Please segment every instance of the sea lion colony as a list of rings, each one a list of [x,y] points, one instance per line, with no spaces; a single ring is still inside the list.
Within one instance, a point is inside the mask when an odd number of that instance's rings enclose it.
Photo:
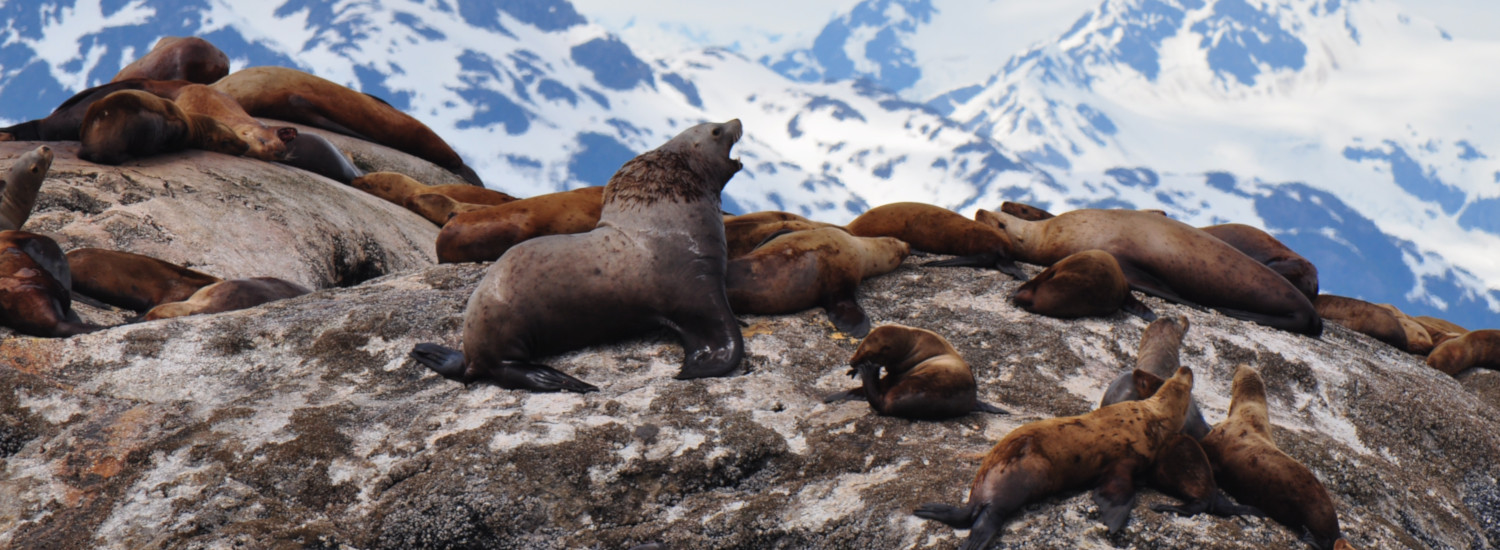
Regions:
[[[1011,297],[1027,311],[1056,317],[1115,316],[1118,309],[1154,319],[1132,290],[1317,338],[1327,319],[1411,353],[1432,352],[1427,364],[1452,376],[1470,367],[1500,368],[1496,330],[1471,331],[1438,319],[1408,316],[1393,307],[1317,293],[1316,267],[1265,232],[1245,225],[1192,228],[1155,212],[1083,210],[1056,215],[1014,202],[968,219],[938,206],[903,202],[874,208],[843,228],[778,211],[721,217],[719,195],[741,165],[729,153],[743,131],[738,121],[696,126],[622,166],[607,186],[520,199],[481,187],[425,184],[401,173],[363,173],[328,141],[264,126],[250,116],[276,116],[388,145],[434,162],[478,184],[478,178],[432,130],[381,101],[293,69],[255,68],[228,75],[223,54],[200,40],[165,39],[111,83],[80,92],[47,117],[0,129],[0,139],[27,141],[81,140],[89,157],[110,163],[190,146],[298,166],[407,208],[443,228],[435,245],[443,262],[494,261],[466,308],[461,351],[427,343],[411,351],[417,362],[448,378],[534,391],[592,392],[600,389],[534,360],[659,327],[678,334],[685,353],[680,378],[731,375],[738,367],[744,346],[735,313],[785,313],[823,306],[836,329],[865,339],[846,364],[863,385],[827,399],[863,399],[879,414],[929,420],[1004,410],[976,399],[976,381],[959,351],[936,332],[896,325],[872,327],[854,297],[861,280],[891,271],[911,252],[958,256],[926,265],[992,268],[1025,278],[1016,261],[1049,267]],[[1177,361],[1187,319],[1162,317],[1146,328],[1136,365],[1111,384],[1099,409],[1084,416],[1040,421],[1012,430],[983,460],[964,508],[933,503],[914,511],[917,516],[972,530],[964,548],[985,548],[1019,506],[1058,491],[1093,488],[1103,522],[1114,532],[1130,517],[1136,478],[1186,502],[1160,509],[1185,514],[1264,515],[1300,531],[1318,548],[1350,548],[1339,532],[1334,503],[1309,470],[1275,447],[1259,373],[1243,365],[1236,375],[1230,416],[1211,430],[1192,397],[1192,372]],[[53,157],[52,148],[42,145],[10,163],[0,192],[0,323],[26,335],[65,337],[104,329],[81,321],[70,306],[76,296],[145,315],[137,320],[238,309],[307,293],[300,285],[272,278],[229,280],[123,250],[77,249],[66,254],[46,235],[21,232]],[[209,108],[181,109],[182,91],[212,100]],[[172,138],[162,143],[133,139],[165,128]]]

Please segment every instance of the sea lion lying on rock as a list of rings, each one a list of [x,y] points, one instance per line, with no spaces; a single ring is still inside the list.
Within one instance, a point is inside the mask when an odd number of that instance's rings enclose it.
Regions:
[[[310,290],[300,285],[269,276],[223,281],[207,285],[194,292],[187,300],[164,303],[149,310],[144,316],[146,321],[200,314],[208,314],[245,309],[280,300],[308,294]]]
[[[883,325],[869,332],[851,358],[849,375],[860,378],[863,386],[827,396],[824,403],[859,399],[866,400],[877,414],[922,420],[939,420],[963,416],[975,411],[997,414],[1009,414],[1004,410],[979,400],[977,396],[977,384],[969,366],[946,339],[932,331],[900,325]],[[886,374],[881,378],[882,368]]]
[[[220,278],[152,257],[128,252],[93,248],[80,248],[69,251],[66,255],[68,265],[73,275],[73,291],[116,307],[141,312],[145,312],[161,304],[187,300],[201,288],[221,281]]]
[[[564,192],[547,194],[456,214],[447,220],[435,241],[439,263],[493,261],[519,243],[541,236],[583,233],[594,229],[600,222],[604,204],[605,188],[594,186]]]
[[[92,103],[85,115],[80,131],[81,148],[78,154],[79,158],[101,164],[117,165],[131,159],[193,148],[237,156],[249,151],[249,145],[231,128],[211,117],[186,113],[172,101],[138,90],[121,90]]]
[[[931,266],[993,267],[1018,279],[1026,278],[1025,274],[1011,259],[1009,237],[993,226],[968,219],[948,209],[928,204],[912,202],[901,202],[879,206],[862,214],[846,226],[851,234],[864,237],[894,237],[909,243],[914,250],[931,253],[960,256],[956,258],[924,264]]]
[[[731,307],[739,314],[786,314],[821,306],[837,329],[852,336],[863,337],[869,332],[870,321],[856,300],[856,291],[861,280],[894,271],[909,254],[909,247],[905,242],[889,237],[869,238],[852,236],[837,226],[802,231],[790,232],[773,238],[746,255],[729,261],[725,283]]]
[[[104,327],[81,321],[71,307],[70,276],[65,256],[56,242],[45,236],[22,231],[0,230],[0,324],[24,334],[46,337],[65,337],[100,330]]]
[[[112,78],[111,82],[133,79],[168,80],[183,80],[200,84],[210,84],[229,74],[230,63],[226,54],[207,41],[197,37],[161,37],[150,51],[123,68]]]

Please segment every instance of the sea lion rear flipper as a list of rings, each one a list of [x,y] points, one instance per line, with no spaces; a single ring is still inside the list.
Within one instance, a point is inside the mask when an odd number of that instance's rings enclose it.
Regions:
[[[865,337],[870,331],[870,320],[854,298],[853,288],[847,293],[842,293],[824,298],[823,306],[829,319],[837,330],[851,336],[861,338]]]
[[[845,401],[862,401],[867,399],[864,390],[864,386],[854,388],[830,394],[823,399],[823,403],[831,403]]]
[[[319,111],[315,104],[297,94],[292,94],[287,97],[287,105],[300,110],[304,114],[303,122],[309,125],[357,138],[365,141],[376,142],[360,133],[350,129],[345,126],[323,116]]]
[[[1011,259],[1000,253],[992,252],[966,256],[961,256],[948,259],[928,262],[920,265],[924,267],[975,267],[996,269],[1018,280],[1024,280],[1028,278],[1024,270]]]
[[[940,522],[959,529],[967,529],[974,525],[976,513],[968,507],[958,507],[941,503],[929,503],[919,506],[912,514],[921,518]],[[983,510],[978,511],[981,515]]]
[[[70,294],[72,301],[82,303],[92,307],[109,311],[120,311],[121,309],[88,296],[81,294],[75,290],[70,290]]]
[[[1168,285],[1150,274],[1128,262],[1120,261],[1119,265],[1125,275],[1127,283],[1131,290],[1139,291],[1147,295],[1152,296],[1202,311],[1208,311],[1204,307],[1184,298],[1178,294]]]
[[[1132,474],[1134,468],[1133,461],[1122,460],[1111,465],[1108,471],[1102,476],[1100,486],[1093,492],[1093,499],[1100,511],[1100,519],[1107,527],[1111,535],[1119,531],[1127,522],[1135,500],[1135,489]]]
[[[1265,513],[1257,507],[1233,503],[1222,492],[1216,490],[1211,502],[1206,507],[1208,512],[1216,516],[1227,517],[1242,515],[1246,516],[1261,517],[1266,517]]]
[[[974,411],[992,414],[1007,415],[1011,414],[1006,410],[998,407],[992,404],[982,401],[976,400]]]
[[[494,379],[499,385],[508,389],[520,389],[538,392],[568,391],[578,393],[586,393],[600,391],[597,387],[545,365],[541,364],[517,361],[505,361],[491,371]]]
[[[1194,516],[1209,510],[1210,508],[1206,502],[1201,500],[1197,500],[1177,505],[1171,505],[1163,503],[1154,504],[1149,507],[1159,513],[1173,513],[1182,516]]]
[[[422,343],[416,345],[409,353],[409,357],[444,377],[465,382],[470,380],[464,380],[464,364],[462,351],[430,343]]]
[[[1137,298],[1129,291],[1127,291],[1126,297],[1121,306],[1122,310],[1129,314],[1134,315],[1149,322],[1156,320],[1158,316],[1147,306]]]

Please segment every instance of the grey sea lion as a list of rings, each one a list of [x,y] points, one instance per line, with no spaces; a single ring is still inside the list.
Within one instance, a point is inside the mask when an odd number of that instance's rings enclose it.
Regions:
[[[54,156],[52,149],[48,146],[42,145],[24,154],[12,161],[0,183],[0,230],[19,230],[29,218],[34,208],[39,190],[51,166]]]

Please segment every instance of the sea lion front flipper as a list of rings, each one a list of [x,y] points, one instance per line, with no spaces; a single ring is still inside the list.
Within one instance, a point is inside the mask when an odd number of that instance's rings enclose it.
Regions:
[[[502,387],[509,389],[520,389],[539,392],[566,391],[580,393],[599,392],[599,388],[543,364],[518,361],[504,361],[496,368],[491,370],[493,379]]]
[[[740,363],[744,353],[744,344],[738,318],[731,312],[726,299],[716,309],[716,315],[706,316],[701,315],[681,320],[669,320],[666,325],[678,334],[684,351],[684,364],[675,378],[681,380],[709,377],[718,377],[730,375]]]
[[[1154,321],[1159,317],[1147,306],[1133,295],[1133,293],[1127,290],[1126,297],[1120,309],[1129,314],[1134,315],[1148,322]]]
[[[863,386],[830,394],[823,399],[823,403],[830,403],[846,401],[862,401],[867,399]]]
[[[1194,516],[1209,510],[1209,505],[1204,501],[1198,500],[1185,503],[1181,505],[1172,505],[1161,503],[1151,505],[1150,508],[1159,513],[1173,513],[1184,517]]]
[[[1254,506],[1233,503],[1222,492],[1216,490],[1211,500],[1206,507],[1206,511],[1214,515],[1222,517],[1229,517],[1242,515],[1256,517],[1266,517],[1265,512]]]
[[[856,300],[852,289],[846,293],[841,293],[825,297],[823,306],[831,323],[841,332],[850,336],[861,338],[865,337],[870,331],[870,320]]]
[[[301,111],[305,117],[303,120],[306,124],[370,142],[377,142],[368,137],[345,126],[327,118],[321,114],[315,104],[298,94],[290,94],[286,100],[288,105]]]
[[[992,414],[1009,415],[1009,411],[1000,408],[992,404],[982,401],[976,400],[974,411]]]
[[[470,381],[464,379],[464,368],[463,353],[458,350],[431,343],[419,343],[407,354],[414,360],[446,378],[466,382]]]
[[[1107,527],[1111,535],[1119,531],[1127,522],[1136,497],[1132,473],[1134,465],[1132,460],[1120,460],[1111,465],[1101,479],[1101,483],[1093,493],[1093,499],[1100,511],[1100,519]]]

